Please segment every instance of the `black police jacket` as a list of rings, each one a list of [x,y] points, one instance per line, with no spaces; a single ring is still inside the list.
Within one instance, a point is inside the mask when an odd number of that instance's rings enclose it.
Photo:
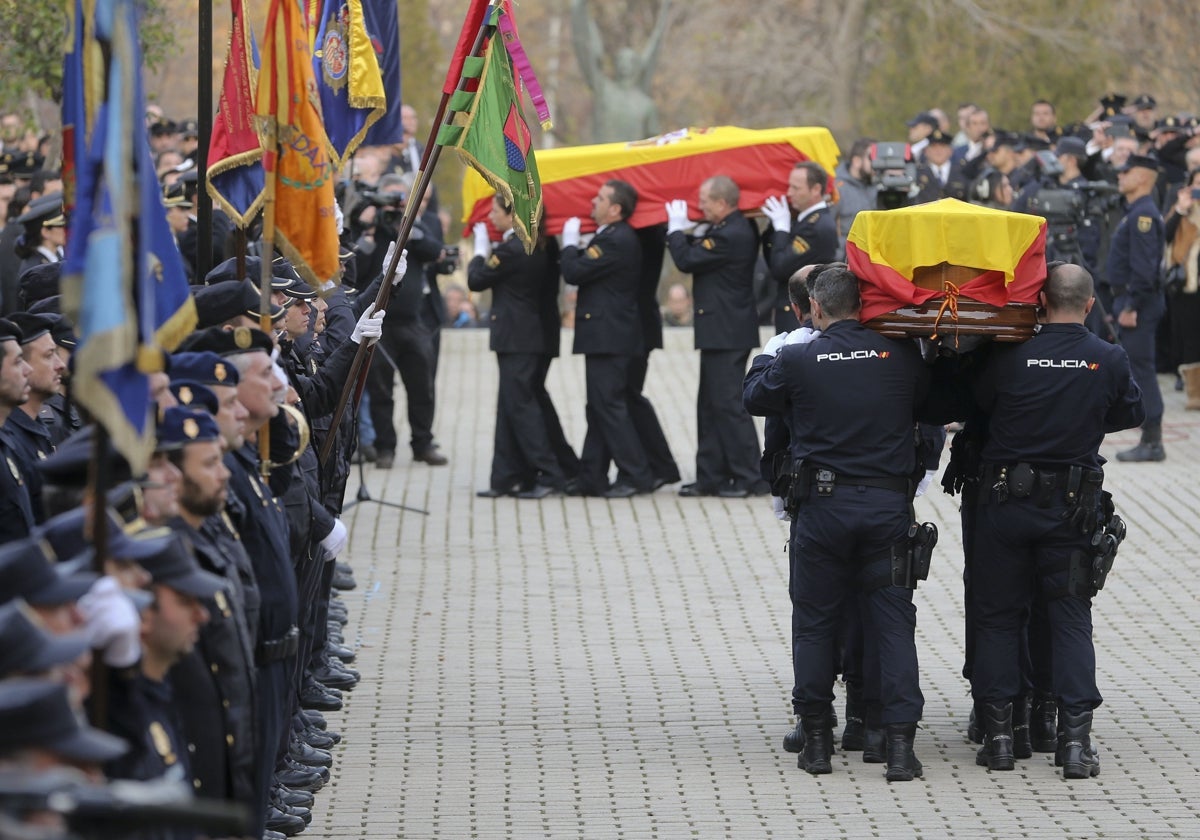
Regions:
[[[1080,324],[1048,324],[1025,343],[994,346],[989,362],[972,385],[979,409],[989,416],[989,438],[982,452],[982,461],[999,464],[1022,462],[1050,466],[1075,466],[1098,471],[1105,461],[1097,452],[1106,433],[1139,426],[1145,418],[1140,389],[1133,379],[1125,349],[1100,339]]]
[[[658,291],[666,250],[666,226],[661,224],[635,230],[642,250],[641,270],[638,288],[638,309],[645,352],[663,347],[662,315],[658,299]]]
[[[492,289],[492,303],[488,318],[490,350],[499,353],[543,354],[546,350],[545,334],[542,311],[544,290],[547,285],[557,286],[559,272],[557,263],[544,247],[536,248],[532,254],[527,254],[520,239],[514,234],[500,243],[489,257],[475,256],[467,266],[468,289],[477,292]]]
[[[46,518],[42,502],[42,477],[37,465],[54,452],[50,434],[44,424],[28,415],[21,408],[14,408],[2,428],[8,436],[10,452],[21,474],[28,492],[30,507],[36,522],[42,523]]]
[[[929,375],[914,342],[888,339],[853,320],[835,321],[810,343],[785,345],[774,358],[763,355],[756,357],[745,379],[743,402],[750,415],[783,415],[791,435],[790,447],[793,460],[834,470],[841,475],[868,477],[911,477],[917,465],[913,426],[927,391]]]
[[[640,325],[637,298],[641,267],[641,249],[636,234],[626,222],[618,221],[597,232],[585,249],[573,246],[564,248],[561,257],[561,268],[564,281],[578,287],[575,322],[574,354],[588,354],[640,355],[644,351]]]
[[[7,430],[0,429],[0,478],[0,545],[29,536],[35,524],[26,482],[11,444]]]
[[[1142,309],[1160,290],[1160,269],[1165,243],[1164,223],[1152,196],[1143,196],[1131,204],[1112,235],[1107,265],[1107,278],[1116,298],[1126,294],[1131,298],[1131,308],[1135,311]]]
[[[836,225],[836,215],[833,209],[826,207],[811,213],[799,221],[793,220],[790,231],[779,231],[770,226],[763,234],[763,253],[773,278],[777,284],[776,307],[790,310],[791,305],[787,285],[791,276],[803,266],[827,263],[835,259],[839,243]]]
[[[758,254],[757,228],[740,212],[735,210],[720,222],[710,227],[700,236],[690,237],[679,230],[668,234],[667,243],[672,258],[679,270],[693,275],[694,325],[695,348],[703,350],[744,350],[758,345],[758,319],[753,287],[754,269]]]
[[[556,267],[556,275],[548,279],[540,289],[539,304],[539,315],[543,337],[543,355],[547,357],[557,357],[560,353],[560,348],[562,329],[562,314],[559,303],[561,288],[561,253],[557,240],[551,237],[546,240],[545,247],[550,258]]]

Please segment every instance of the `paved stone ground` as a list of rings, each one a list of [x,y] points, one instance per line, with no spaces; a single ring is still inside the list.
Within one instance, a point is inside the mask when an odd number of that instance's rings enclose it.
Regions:
[[[574,838],[939,837],[1200,837],[1200,741],[1195,728],[1197,598],[1200,593],[1200,496],[1193,466],[1200,462],[1200,415],[1188,415],[1166,376],[1168,462],[1157,465],[1110,464],[1108,481],[1131,533],[1095,612],[1102,705],[1095,726],[1104,772],[1094,781],[1064,783],[1046,755],[1021,762],[1016,772],[991,774],[977,767],[964,733],[969,700],[961,668],[962,628],[961,553],[956,502],[939,492],[917,501],[920,517],[936,522],[942,534],[931,578],[917,590],[919,648],[927,710],[917,744],[927,778],[910,784],[887,784],[880,768],[837,753],[832,776],[810,778],[779,745],[791,724],[785,531],[764,500],[679,499],[672,488],[629,500],[554,498],[539,502],[474,498],[489,474],[496,370],[484,331],[445,332],[436,432],[452,464],[446,469],[409,464],[402,453],[393,471],[366,470],[367,486],[375,497],[428,510],[428,516],[365,503],[348,512],[359,589],[347,595],[363,681],[330,724],[344,733],[332,782],[319,797],[309,836],[337,838]],[[697,360],[688,330],[672,330],[665,351],[653,354],[647,387],[686,479],[694,473]],[[551,370],[550,387],[570,440],[578,446],[584,433],[582,361],[566,355]],[[1127,432],[1105,441],[1106,457],[1137,439]]]

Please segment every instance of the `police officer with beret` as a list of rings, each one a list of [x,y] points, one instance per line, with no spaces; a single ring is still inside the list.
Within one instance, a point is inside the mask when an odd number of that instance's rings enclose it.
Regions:
[[[54,452],[54,446],[49,430],[38,418],[43,403],[50,396],[61,392],[62,375],[65,366],[50,332],[51,320],[46,317],[15,312],[11,319],[21,330],[20,346],[28,371],[26,397],[9,415],[3,426],[18,454],[18,465],[28,486],[31,507],[36,521],[43,522],[46,517],[42,502],[42,481],[36,466]]]
[[[22,466],[21,454],[6,428],[7,419],[28,397],[28,378],[30,367],[24,359],[20,346],[23,334],[15,324],[5,319],[0,319],[0,461],[0,545],[27,536],[36,523],[33,513],[26,474]]]
[[[971,677],[973,696],[982,709],[984,740],[976,762],[993,770],[1013,770],[1013,699],[1022,693],[1019,659],[1020,635],[1035,585],[1047,604],[1059,722],[1056,762],[1068,778],[1085,778],[1099,774],[1099,763],[1089,741],[1093,710],[1103,702],[1096,685],[1090,599],[1104,582],[1092,580],[1095,559],[1111,515],[1101,488],[1103,459],[1097,453],[1105,434],[1139,425],[1144,416],[1141,395],[1124,349],[1099,339],[1083,325],[1094,300],[1092,277],[1081,267],[1067,264],[1053,269],[1040,296],[1047,322],[1035,336],[1022,344],[996,345],[987,366],[973,384],[976,406],[991,419],[981,453],[982,470],[976,508],[974,549],[970,556],[970,609],[974,616],[975,655]]]
[[[877,682],[886,736],[887,780],[908,781],[923,774],[912,748],[923,708],[915,643],[916,612],[911,591],[893,576],[894,559],[907,555],[916,460],[913,424],[928,387],[928,375],[915,344],[885,338],[859,323],[859,278],[844,268],[820,272],[811,289],[813,324],[823,333],[810,343],[786,345],[768,365],[760,355],[745,380],[744,400],[747,410],[756,415],[785,414],[790,428],[795,512],[790,539],[794,705],[805,744],[797,764],[813,775],[831,773],[835,627],[855,598],[864,612],[866,659],[880,664],[863,677]]]
[[[1107,265],[1107,278],[1114,294],[1112,314],[1115,318],[1121,343],[1128,354],[1134,378],[1141,389],[1145,406],[1145,420],[1138,445],[1117,454],[1118,460],[1137,462],[1163,461],[1166,457],[1162,442],[1163,401],[1158,383],[1155,357],[1157,327],[1165,313],[1165,298],[1160,283],[1160,271],[1165,243],[1164,223],[1153,197],[1158,174],[1158,162],[1148,156],[1132,155],[1118,171],[1118,188],[1129,208],[1112,235]]]

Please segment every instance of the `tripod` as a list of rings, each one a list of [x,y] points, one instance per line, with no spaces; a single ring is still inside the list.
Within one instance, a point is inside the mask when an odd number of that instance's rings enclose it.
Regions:
[[[369,502],[399,510],[416,513],[428,516],[430,511],[422,509],[373,498],[366,487],[365,476],[365,458],[359,458],[357,466],[360,485],[353,500],[344,505],[344,509],[348,509],[361,502]],[[399,375],[399,367],[378,341],[374,348],[374,352],[384,359],[393,371],[394,375]],[[359,432],[360,415],[357,409],[358,399],[354,404],[353,439],[357,444]]]

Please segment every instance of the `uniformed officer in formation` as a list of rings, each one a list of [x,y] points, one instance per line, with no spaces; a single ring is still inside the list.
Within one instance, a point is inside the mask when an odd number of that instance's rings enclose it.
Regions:
[[[835,630],[847,605],[857,599],[863,615],[865,647],[874,666],[864,669],[868,693],[879,697],[885,730],[886,774],[889,781],[910,781],[924,772],[914,753],[915,731],[923,710],[915,644],[915,612],[911,592],[892,576],[895,558],[909,549],[910,507],[917,469],[914,424],[928,385],[928,375],[915,344],[883,337],[859,323],[859,281],[849,270],[837,267],[816,275],[811,291],[813,324],[822,334],[809,343],[785,345],[774,358],[759,355],[745,379],[745,409],[757,415],[784,415],[788,426],[793,467],[789,591],[792,600],[793,704],[804,746],[797,763],[814,776],[831,772]]]
[[[758,472],[759,445],[754,423],[741,405],[740,392],[749,350],[758,344],[757,316],[753,294],[753,272],[758,250],[758,230],[738,208],[740,189],[729,176],[717,175],[706,180],[699,189],[699,206],[705,222],[688,234],[688,208],[685,200],[668,202],[668,250],[678,270],[693,274],[695,347],[700,351],[700,373],[697,400],[697,428],[696,481],[680,488],[679,495],[686,497],[715,496],[739,498],[768,491]]]

